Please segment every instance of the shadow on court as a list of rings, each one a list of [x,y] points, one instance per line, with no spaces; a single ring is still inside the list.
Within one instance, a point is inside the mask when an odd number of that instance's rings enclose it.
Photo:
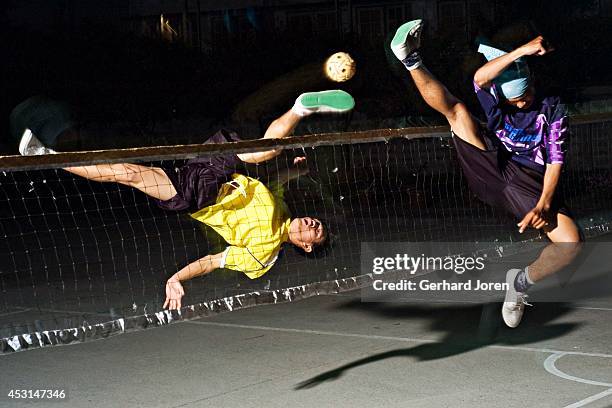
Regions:
[[[504,326],[498,314],[502,304],[492,303],[467,307],[448,306],[431,308],[415,305],[395,305],[386,303],[364,303],[356,299],[338,306],[338,309],[346,309],[374,315],[381,319],[417,319],[429,320],[428,331],[447,333],[440,341],[420,345],[413,347],[396,349],[376,354],[354,361],[301,382],[293,388],[297,390],[311,388],[326,382],[338,379],[348,371],[357,367],[392,358],[412,358],[417,361],[428,361],[446,358],[493,345],[522,345],[561,337],[580,327],[579,323],[550,323],[556,319],[570,312],[572,308],[567,304],[540,304],[537,313],[527,313],[520,327],[516,329],[509,329]]]

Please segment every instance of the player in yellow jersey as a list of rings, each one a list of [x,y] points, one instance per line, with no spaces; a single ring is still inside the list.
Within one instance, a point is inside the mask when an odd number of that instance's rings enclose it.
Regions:
[[[221,235],[228,244],[227,248],[220,253],[208,255],[189,264],[176,273],[167,281],[164,308],[180,309],[184,290],[181,282],[220,268],[226,268],[242,272],[252,279],[260,277],[274,265],[283,243],[290,243],[306,252],[311,252],[326,241],[327,233],[321,221],[312,217],[292,218],[283,200],[280,185],[304,171],[294,168],[283,174],[276,185],[270,189],[256,179],[242,175],[236,170],[241,163],[258,163],[274,158],[282,152],[278,149],[261,152],[225,155],[193,159],[180,168],[151,167],[128,163],[92,165],[64,168],[69,172],[88,179],[101,182],[115,182],[135,188],[155,199],[158,206],[169,211],[190,211],[192,217],[208,225]],[[316,112],[345,112],[354,108],[354,100],[347,92],[336,90],[301,94],[297,99],[292,109],[271,123],[264,135],[264,140],[288,137],[302,118]],[[22,155],[51,154],[55,152],[43,145],[29,129],[25,129],[18,149]],[[237,134],[222,129],[204,143],[222,143],[240,140]]]

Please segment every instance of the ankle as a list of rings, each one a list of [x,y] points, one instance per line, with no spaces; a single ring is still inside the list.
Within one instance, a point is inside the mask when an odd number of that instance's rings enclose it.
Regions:
[[[296,101],[296,102],[291,109],[291,112],[301,118],[308,116],[313,113],[313,111],[306,108]]]
[[[514,287],[517,292],[525,293],[530,287],[534,285],[534,283],[529,276],[529,267],[527,266],[524,270],[520,271],[516,276],[514,280]]]
[[[422,59],[417,49],[410,54],[403,60],[401,61],[404,66],[410,71],[411,71],[418,68],[422,66],[424,64],[423,63]]]

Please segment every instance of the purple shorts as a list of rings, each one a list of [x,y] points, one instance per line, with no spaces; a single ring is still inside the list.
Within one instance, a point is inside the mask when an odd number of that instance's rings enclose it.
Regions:
[[[176,168],[166,167],[162,168],[178,193],[173,198],[163,201],[157,199],[157,205],[164,210],[177,211],[189,210],[196,211],[209,205],[215,201],[220,186],[231,179],[231,175],[242,170],[242,162],[235,153],[225,155],[209,156],[189,160],[183,166]],[[237,133],[222,129],[209,138],[205,143],[223,143],[239,141]]]
[[[502,147],[496,146],[489,137],[483,135],[487,150],[482,150],[453,135],[453,139],[464,175],[471,189],[479,199],[490,205],[502,208],[521,219],[531,210],[535,207],[540,198],[543,188],[544,174],[524,166],[511,159],[511,154]],[[551,211],[555,213],[560,213],[572,217],[569,209],[564,205],[560,189],[559,187],[553,200]]]

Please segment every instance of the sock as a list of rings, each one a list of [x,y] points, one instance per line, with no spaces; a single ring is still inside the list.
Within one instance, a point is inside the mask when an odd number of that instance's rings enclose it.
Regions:
[[[529,276],[528,267],[525,268],[525,269],[518,273],[514,281],[514,287],[517,292],[525,293],[534,283]]]
[[[420,55],[418,51],[414,51],[406,57],[402,62],[407,69],[409,70],[413,70],[420,67],[423,63]]]
[[[315,112],[306,108],[296,101],[294,105],[291,109],[291,111],[301,117],[305,117]]]

